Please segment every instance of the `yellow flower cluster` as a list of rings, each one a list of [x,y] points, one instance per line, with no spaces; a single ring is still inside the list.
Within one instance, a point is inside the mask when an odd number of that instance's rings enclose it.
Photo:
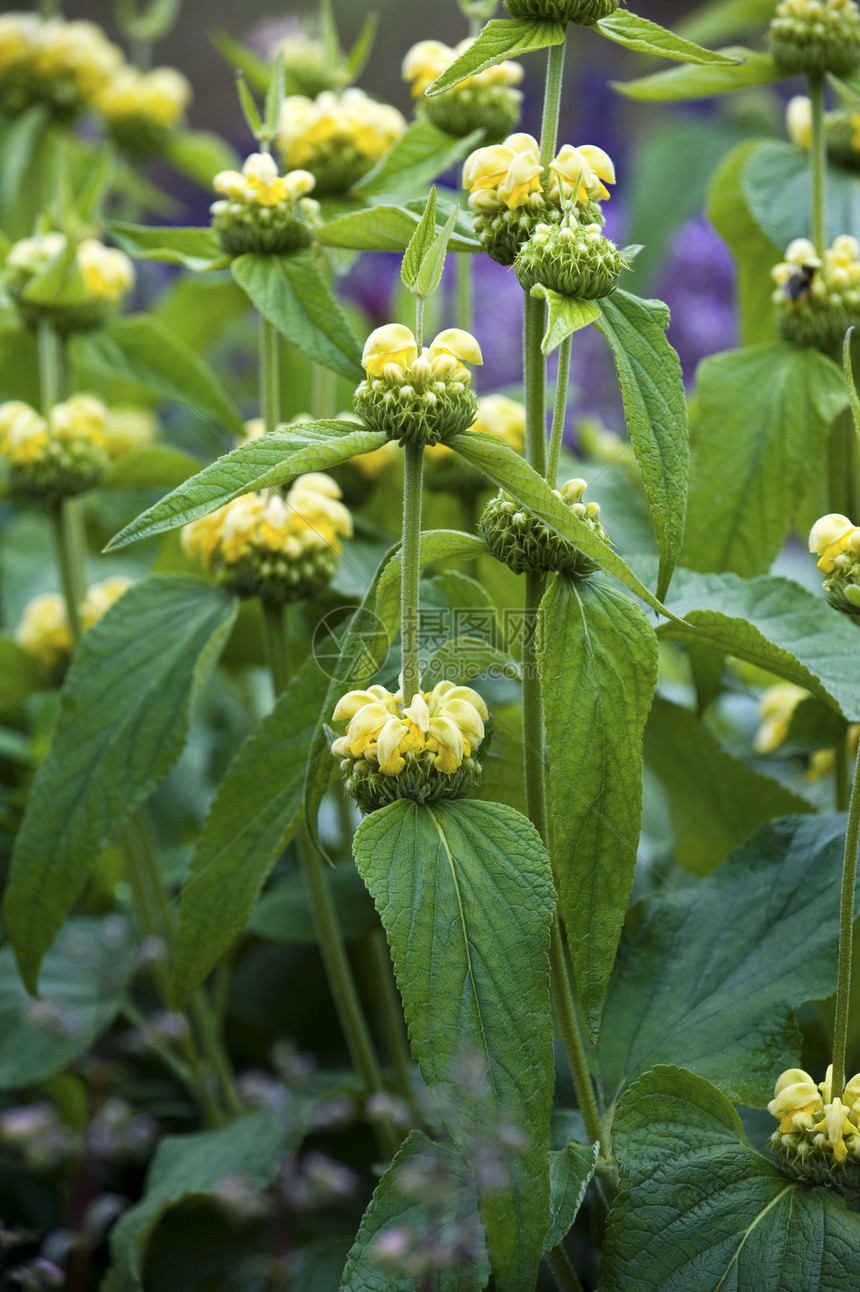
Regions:
[[[45,593],[34,598],[25,605],[21,620],[15,632],[15,640],[22,649],[37,659],[46,672],[55,673],[67,664],[73,645],[65,601],[61,594]],[[94,625],[132,584],[132,580],[122,576],[114,576],[90,587],[80,608],[81,626],[85,632]]]
[[[311,192],[315,185],[314,176],[305,170],[294,170],[280,177],[276,162],[270,154],[255,153],[246,158],[241,172],[231,170],[220,172],[212,179],[215,192],[223,195],[232,202],[261,207],[275,207],[285,203],[291,203]],[[213,213],[221,209],[221,204],[215,203],[212,208]]]
[[[529,134],[519,133],[510,136],[501,144],[475,150],[465,161],[462,184],[469,189],[469,206],[481,213],[493,213],[504,207],[512,211],[530,205],[543,205],[542,184],[544,170],[540,162],[540,149],[537,140]],[[564,201],[572,201],[581,206],[608,198],[610,194],[605,185],[616,183],[615,170],[611,158],[600,148],[584,144],[576,148],[566,143],[549,165],[552,176],[548,195],[550,202],[558,206]]]
[[[758,711],[761,722],[754,740],[754,749],[760,753],[770,753],[776,750],[787,738],[794,713],[800,703],[811,694],[804,689],[791,683],[778,683],[766,688],[761,697]],[[835,753],[831,746],[814,750],[810,754],[805,779],[813,783],[834,773]],[[847,745],[851,756],[856,755],[860,738],[860,724],[850,724],[846,732]]]
[[[411,83],[411,95],[417,99],[421,98],[432,83],[463,54],[467,51],[474,42],[472,38],[467,38],[452,48],[438,41],[426,40],[419,42],[408,51],[402,63],[402,77]],[[499,86],[508,87],[517,85],[523,80],[523,71],[519,64],[510,60],[506,60],[462,81],[456,88],[462,91],[475,91],[482,87]]]
[[[809,538],[809,551],[819,557],[817,565],[824,575],[823,586],[827,598],[834,607],[845,613],[856,615],[860,612],[860,527],[855,526],[849,518],[840,514],[828,514],[818,520],[812,528]]]
[[[110,459],[115,459],[149,446],[158,437],[160,428],[158,419],[150,409],[142,406],[128,405],[119,405],[108,409],[107,422],[104,428],[104,447]]]
[[[135,280],[133,264],[127,255],[120,250],[107,247],[96,239],[86,239],[78,245],[77,254],[78,264],[89,292],[94,299],[110,305],[118,305],[126,294],[133,288]]]
[[[76,249],[76,263],[91,302],[99,306],[111,308],[119,304],[123,298],[134,286],[135,278],[133,263],[125,253],[117,249],[107,247],[98,240],[90,238],[80,242]],[[12,246],[5,263],[5,277],[7,288],[16,300],[26,299],[26,290],[31,281],[50,267],[66,254],[69,244],[66,235],[57,231],[21,240]],[[87,309],[87,302],[77,302],[64,308],[80,312]]]
[[[847,329],[860,320],[860,243],[852,236],[840,235],[820,259],[811,240],[803,238],[794,240],[787,249],[784,261],[774,266],[770,274],[777,285],[773,295],[780,332],[786,339],[801,345],[820,345],[841,342]]]
[[[98,97],[98,106],[109,124],[142,121],[167,129],[174,127],[182,118],[192,98],[191,86],[186,77],[175,68],[161,67],[145,72],[127,64],[107,84]]]
[[[52,408],[46,418],[22,401],[9,401],[0,406],[0,454],[8,461],[10,486],[15,493],[49,501],[81,492],[95,483],[107,465],[106,440],[107,410],[99,400],[89,395],[79,394]]]
[[[351,88],[340,94],[326,90],[314,99],[303,96],[287,96],[282,105],[276,142],[288,168],[303,167],[313,173],[320,193],[344,192],[373,166],[405,130],[405,120],[396,108],[371,100],[361,89]]]
[[[210,205],[214,228],[224,250],[232,256],[253,252],[276,254],[310,244],[310,227],[318,220],[320,205],[307,195],[315,188],[316,180],[308,170],[295,169],[282,176],[273,157],[265,153],[253,153],[245,160],[242,171],[229,170],[217,173],[213,181],[214,190],[223,196]]]
[[[346,734],[333,742],[332,752],[335,756],[348,762],[363,760],[388,777],[397,777],[410,762],[429,752],[436,770],[446,775],[454,774],[483,740],[488,712],[483,699],[471,688],[443,680],[429,692],[418,692],[409,706],[404,706],[402,692],[392,693],[378,684],[366,690],[350,692],[339,701],[332,720],[350,722]]]
[[[199,556],[205,569],[214,570],[219,580],[240,596],[259,595],[274,601],[292,600],[311,595],[330,580],[342,548],[342,538],[352,536],[352,517],[340,500],[340,489],[330,477],[317,472],[298,477],[285,498],[267,491],[246,494],[205,517],[186,525],[182,532],[182,544],[188,556]]]
[[[768,1110],[780,1123],[771,1141],[776,1147],[802,1160],[815,1154],[840,1165],[850,1158],[860,1163],[860,1074],[853,1076],[840,1096],[833,1097],[831,1064],[827,1070],[825,1081],[817,1085],[808,1073],[800,1069],[789,1069],[780,1076],[775,1085],[775,1097],[768,1105]]]
[[[83,21],[67,21],[60,17],[44,20],[33,14],[16,12],[0,16],[0,97],[9,111],[20,112],[35,102],[47,102],[61,117],[71,117],[84,106],[92,105],[123,64],[123,55],[94,23]]]
[[[487,139],[498,139],[511,130],[518,120],[523,94],[516,88],[523,79],[523,71],[519,64],[506,60],[469,77],[443,93],[423,101],[423,109],[435,125],[461,138],[476,129],[483,128]],[[474,43],[470,37],[453,48],[434,40],[421,41],[409,50],[403,61],[402,72],[404,79],[410,82],[413,98],[422,100],[426,89]]]
[[[390,385],[400,384],[406,379],[416,385],[423,386],[437,378],[454,378],[466,384],[471,383],[471,376],[464,363],[481,364],[483,360],[479,344],[471,334],[461,329],[447,329],[439,333],[427,349],[418,354],[416,337],[409,328],[400,324],[388,324],[374,330],[368,337],[363,350],[362,363],[369,379],[381,379]]]

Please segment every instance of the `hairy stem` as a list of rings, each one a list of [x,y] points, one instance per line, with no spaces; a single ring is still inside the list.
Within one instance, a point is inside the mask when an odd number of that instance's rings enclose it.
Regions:
[[[558,133],[566,43],[564,40],[561,44],[551,46],[548,52],[544,102],[541,130],[540,147],[540,162],[544,169],[543,183],[545,187],[550,183],[549,165],[555,155]]]
[[[80,606],[85,593],[84,552],[79,549],[77,528],[71,523],[70,500],[62,499],[51,504],[50,513],[55,550],[70,631],[74,646],[79,643],[82,633]]]
[[[818,256],[823,257],[827,244],[826,190],[827,184],[827,157],[824,121],[824,79],[822,74],[808,76],[808,84],[811,107],[811,145],[810,152],[812,211],[812,240]]]
[[[546,457],[545,381],[545,361],[541,348],[545,317],[545,306],[543,301],[526,294],[524,300],[523,352],[524,358],[524,398],[526,413],[526,458],[530,465],[541,475],[545,473]]]
[[[559,1244],[547,1254],[546,1259],[554,1279],[560,1292],[583,1292],[582,1286],[576,1274],[565,1249]]]
[[[419,609],[420,551],[423,466],[423,445],[408,443],[404,447],[405,461],[401,559],[402,661],[402,689],[404,706],[408,706],[420,688],[419,651]]]
[[[286,689],[290,675],[285,627],[285,606],[260,598],[263,621],[263,642],[265,658],[271,674],[275,695],[279,695]]]
[[[854,911],[854,896],[858,849],[860,842],[860,756],[858,756],[852,790],[845,844],[840,912],[840,924],[837,986],[834,1029],[832,1098],[841,1098],[845,1085],[853,937]]]
[[[558,466],[563,440],[571,359],[572,337],[568,336],[561,344],[559,351],[558,374],[550,442],[549,456],[546,475],[547,482],[551,488],[556,488]]]
[[[277,331],[269,321],[260,314],[259,321],[260,402],[266,433],[270,433],[276,429],[280,418],[280,385],[279,340]]]
[[[573,1000],[560,927],[557,918],[553,925],[550,956],[554,998],[564,1045],[573,1079],[578,1102],[590,1143],[598,1142],[600,1138],[600,1124],[599,1115]]]

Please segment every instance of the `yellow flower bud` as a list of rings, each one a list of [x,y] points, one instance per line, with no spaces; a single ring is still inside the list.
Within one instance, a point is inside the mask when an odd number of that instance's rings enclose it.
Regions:
[[[805,151],[809,150],[811,146],[811,103],[809,97],[797,95],[791,98],[788,103],[786,111],[786,126],[789,137],[794,144]]]
[[[362,364],[369,377],[378,377],[382,375],[387,364],[396,363],[408,369],[417,357],[417,342],[411,330],[401,324],[388,324],[374,330],[367,339],[362,356]]]

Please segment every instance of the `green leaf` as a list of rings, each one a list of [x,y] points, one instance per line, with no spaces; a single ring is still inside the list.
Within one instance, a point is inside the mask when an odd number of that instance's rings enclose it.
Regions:
[[[436,236],[436,204],[437,194],[435,184],[431,189],[424,212],[406,249],[401,268],[401,278],[404,285],[412,292],[417,285],[422,261],[431,248]]]
[[[809,198],[809,154],[787,142],[766,140],[759,141],[747,151],[741,175],[741,186],[747,206],[762,233],[782,251],[796,237],[811,236],[811,212]],[[860,178],[856,173],[838,165],[829,163],[827,182],[827,235],[829,241],[841,234],[860,234]]]
[[[550,1153],[550,1188],[551,1192],[550,1223],[544,1242],[544,1252],[548,1253],[563,1240],[570,1229],[583,1202],[588,1185],[594,1173],[599,1153],[599,1145],[586,1146],[571,1140],[565,1149]]]
[[[369,12],[365,17],[363,24],[346,60],[346,69],[352,82],[357,80],[364,68],[370,56],[375,40],[378,24],[378,14]]]
[[[15,844],[2,912],[26,987],[34,992],[41,960],[81,893],[97,851],[114,839],[133,811],[161,781],[182,751],[198,676],[198,659],[223,643],[235,613],[235,601],[200,580],[173,574],[148,577],[129,589],[86,635],[75,654],[63,690],[50,750],[36,773],[23,822]]]
[[[741,320],[741,340],[747,345],[771,339],[775,336],[774,308],[772,298],[773,282],[762,267],[777,264],[784,254],[763,233],[749,211],[742,188],[742,178],[747,158],[758,146],[757,141],[748,141],[732,151],[717,168],[710,185],[707,201],[707,214],[715,228],[731,249],[738,270],[738,290]]]
[[[323,245],[356,250],[372,250],[404,252],[420,220],[417,213],[403,206],[381,205],[339,216],[315,231],[315,240]],[[481,244],[461,227],[459,232],[455,231],[449,242],[449,249],[458,252],[478,252]]]
[[[156,317],[174,332],[179,332],[188,347],[198,353],[203,353],[219,333],[237,317],[249,311],[249,304],[245,294],[229,274],[215,273],[209,275],[181,275],[176,277],[171,285],[159,298],[154,311]]]
[[[259,141],[262,129],[262,120],[257,105],[245,79],[243,72],[239,68],[235,75],[236,86],[241,110],[251,134]]]
[[[150,227],[115,221],[108,225],[112,237],[116,244],[132,257],[145,260],[161,260],[169,263],[180,264],[197,271],[226,266],[229,262],[229,257],[225,256],[216,236],[210,228],[184,227],[180,228]]]
[[[397,1268],[397,1260],[380,1260],[379,1247],[388,1235],[405,1229],[412,1237],[408,1257],[428,1251],[440,1234],[463,1234],[460,1246],[473,1247],[477,1254],[473,1262],[448,1265],[432,1276],[433,1292],[482,1292],[490,1278],[490,1268],[475,1200],[475,1180],[464,1159],[450,1143],[438,1144],[413,1129],[401,1147],[376,1188],[347,1259],[339,1292],[418,1292],[429,1284],[426,1276]],[[406,1173],[423,1173],[439,1185],[433,1195],[440,1201],[435,1205],[413,1189],[400,1187]]]
[[[441,1114],[457,1147],[469,1159],[495,1141],[503,1123],[514,1123],[526,1139],[527,1148],[507,1161],[508,1183],[479,1200],[498,1292],[532,1292],[549,1219],[549,1172],[547,1146],[553,1070],[547,951],[555,899],[548,859],[533,825],[508,806],[467,800],[421,807],[402,800],[366,816],[355,838],[355,857],[388,933],[413,1051],[428,1085],[441,1102]],[[486,1064],[487,1082],[481,1106],[459,1087],[456,1068],[473,1050]]]
[[[622,559],[563,503],[536,472],[509,446],[483,433],[470,431],[454,436],[447,444],[539,518],[554,532],[571,543],[617,578],[655,609],[665,614],[665,608],[628,567]]]
[[[678,23],[679,31],[688,39],[712,44],[751,32],[758,36],[762,28],[767,25],[773,16],[778,0],[711,0],[697,8]]]
[[[212,43],[228,64],[243,71],[256,90],[266,92],[270,81],[272,68],[270,62],[261,58],[255,53],[232,38],[227,32],[220,31],[211,36]]]
[[[683,561],[693,569],[731,571],[748,577],[766,572],[782,547],[793,516],[809,482],[810,464],[822,459],[832,424],[849,402],[842,372],[832,360],[814,350],[778,343],[749,347],[712,356],[700,363],[692,433],[693,448],[688,524]]]
[[[180,1203],[212,1197],[224,1185],[238,1177],[251,1189],[263,1190],[275,1179],[282,1150],[283,1136],[276,1112],[268,1109],[248,1113],[220,1129],[187,1135],[171,1135],[161,1139],[149,1170],[143,1198],[120,1218],[110,1234],[112,1265],[102,1286],[103,1292],[142,1292],[144,1259],[147,1245],[158,1223],[168,1210]]]
[[[202,420],[212,419],[222,428],[232,433],[239,433],[243,426],[241,415],[216,376],[188,346],[159,320],[149,315],[138,314],[119,317],[98,330],[72,335],[69,348],[74,366],[84,372],[111,378],[126,377],[165,398],[183,403]]]
[[[11,636],[0,636],[0,713],[16,708],[33,692],[45,687],[45,675],[36,658],[24,651]]]
[[[120,994],[131,971],[131,946],[118,947],[108,940],[104,920],[80,917],[70,920],[45,958],[40,981],[41,1001],[34,1008],[18,973],[11,945],[0,948],[0,1090],[20,1090],[40,1083],[69,1067],[108,1028],[117,1012]]]
[[[486,544],[478,536],[451,530],[433,530],[421,532],[420,540],[420,566],[436,563],[443,560],[460,558],[473,559],[487,552]],[[402,565],[399,548],[390,556],[380,574],[376,605],[376,612],[392,637],[400,626],[400,584]]]
[[[312,359],[356,383],[362,380],[361,347],[344,312],[322,275],[312,251],[297,251],[281,255],[245,254],[233,260],[231,268],[234,277],[256,307],[280,333]]]
[[[142,10],[138,10],[135,0],[117,0],[116,7],[117,17],[124,35],[136,41],[153,42],[162,39],[170,32],[178,17],[181,6],[181,0],[152,0]]]
[[[761,1292],[855,1292],[860,1278],[860,1219],[836,1191],[791,1180],[746,1140],[739,1117],[728,1100],[708,1083],[677,1067],[660,1067],[644,1076],[627,1095],[617,1113],[614,1130],[622,1184],[609,1218],[600,1287],[605,1292],[688,1292],[692,1289],[757,1289]]]
[[[370,198],[418,195],[432,181],[465,158],[484,139],[484,132],[478,129],[463,137],[456,137],[438,128],[425,117],[420,117],[408,125],[405,131],[372,169],[353,187],[352,192],[364,198]]]
[[[687,409],[679,358],[664,334],[669,322],[669,311],[660,301],[644,301],[623,291],[617,291],[601,303],[601,312],[595,326],[606,338],[612,350],[618,372],[628,430],[635,452],[655,526],[661,559],[656,596],[663,600],[680,553],[684,533],[688,464]]]
[[[429,98],[452,88],[467,78],[508,59],[513,59],[524,54],[562,44],[565,40],[566,28],[562,22],[542,19],[493,19],[488,22],[474,42],[432,85],[427,92]]]
[[[593,322],[600,317],[600,309],[593,301],[581,300],[558,293],[539,284],[532,289],[532,294],[544,299],[548,309],[548,318],[547,329],[542,341],[541,350],[547,356],[572,334]]]
[[[201,462],[189,453],[167,444],[157,444],[129,452],[114,460],[99,481],[99,489],[176,487],[199,471]]]
[[[855,433],[860,440],[860,400],[854,375],[852,352],[857,338],[856,330],[853,326],[847,330],[842,349],[842,367],[849,398]]]
[[[283,48],[276,53],[272,75],[265,95],[265,124],[266,134],[269,139],[273,138],[277,129],[282,104],[285,97],[285,64]]]
[[[320,421],[287,427],[246,443],[217,459],[132,521],[108,544],[111,549],[181,526],[210,512],[249,491],[286,484],[300,474],[327,469],[358,454],[380,447],[387,439],[382,433],[368,431],[350,421]]]
[[[277,881],[265,891],[253,911],[247,924],[247,932],[274,942],[297,946],[313,946],[317,944],[317,935],[305,881],[301,871],[294,870],[284,878]],[[379,920],[370,898],[352,859],[329,868],[327,872],[328,882],[342,935],[348,941],[361,938],[379,928]]]
[[[741,60],[735,55],[707,50],[649,20],[619,9],[612,14],[597,21],[593,27],[610,40],[631,50],[693,65],[737,65]]]
[[[554,867],[559,886],[560,909],[567,931],[583,1017],[592,1036],[597,1034],[602,1004],[624,920],[634,873],[641,822],[642,786],[642,736],[657,681],[657,639],[643,611],[624,594],[597,580],[574,581],[558,575],[543,598],[538,623],[538,648],[549,758]]]
[[[35,164],[40,144],[45,137],[50,115],[47,105],[37,104],[25,110],[9,125],[4,124],[5,128],[0,153],[0,215],[5,233],[14,233],[22,213],[16,210],[29,169]]]
[[[311,655],[278,698],[274,708],[240,748],[221,781],[196,847],[182,892],[172,974],[172,998],[182,1008],[244,929],[272,867],[301,822],[305,772],[309,746],[326,696],[328,681]]]
[[[765,1107],[779,1073],[799,1062],[801,1037],[793,1016],[803,1002],[832,995],[836,986],[837,950],[833,929],[837,926],[845,818],[824,815],[783,819],[765,828],[712,874],[680,892],[665,892],[646,900],[637,910],[643,917],[634,933],[624,935],[607,997],[598,1054],[607,1107],[616,1102],[623,1088],[656,1063],[675,1061],[715,1083],[734,1101],[752,1107]]]
[[[645,736],[645,759],[661,779],[668,799],[675,835],[674,854],[682,866],[696,875],[707,875],[725,860],[731,851],[773,817],[814,811],[810,804],[775,781],[751,769],[725,752],[713,732],[690,711],[658,698],[651,712]]]
[[[856,628],[822,599],[787,579],[766,576],[745,580],[733,574],[699,574],[682,570],[674,581],[669,602],[676,619],[659,627],[657,635],[712,647],[747,661],[799,685],[842,712],[849,721],[860,721],[860,677],[844,663],[857,654]]]
[[[702,99],[784,79],[784,75],[769,55],[752,51],[740,46],[731,46],[718,51],[733,63],[702,65],[688,64],[623,83],[613,82],[613,88],[627,97],[642,101],[663,102],[679,102]]]
[[[211,131],[181,129],[172,134],[165,148],[165,158],[170,164],[205,188],[210,188],[215,175],[221,171],[238,169],[241,163],[235,149],[219,135]]]

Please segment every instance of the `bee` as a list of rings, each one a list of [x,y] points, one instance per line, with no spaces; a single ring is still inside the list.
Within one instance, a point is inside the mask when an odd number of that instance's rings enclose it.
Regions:
[[[809,293],[816,273],[816,265],[803,264],[793,269],[790,275],[783,285],[783,292],[788,299],[795,302],[799,301]]]

